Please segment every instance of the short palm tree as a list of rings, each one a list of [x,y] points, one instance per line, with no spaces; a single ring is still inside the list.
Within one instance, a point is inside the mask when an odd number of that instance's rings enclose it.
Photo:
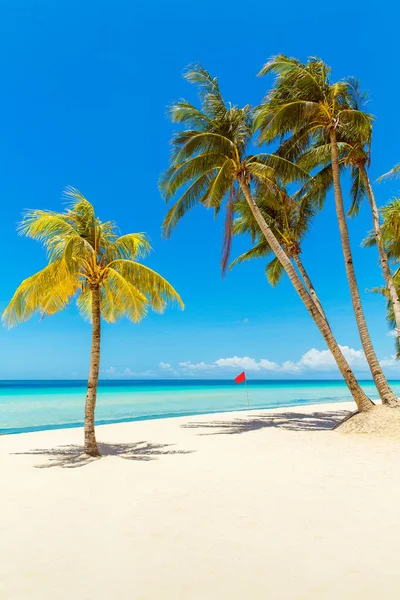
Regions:
[[[355,108],[349,90],[348,82],[344,81],[332,84],[329,79],[330,70],[320,59],[312,58],[305,65],[296,59],[280,55],[271,59],[261,71],[260,76],[272,72],[277,76],[275,86],[259,109],[255,121],[262,142],[285,138],[290,135],[295,136],[297,146],[304,152],[315,142],[330,146],[331,171],[338,222],[347,276],[356,320],[362,345],[376,386],[383,403],[392,406],[397,406],[399,402],[387,381],[377,357],[369,334],[356,278],[352,255],[341,186],[340,171],[339,136],[345,135],[352,140],[356,139],[362,147],[370,142],[372,117],[364,112]]]
[[[96,216],[93,205],[77,190],[68,188],[65,195],[73,202],[67,210],[59,213],[45,210],[29,210],[19,226],[20,233],[41,242],[47,250],[48,264],[45,268],[23,281],[18,288],[3,315],[4,323],[10,327],[28,319],[38,311],[43,317],[60,311],[67,307],[74,298],[83,317],[92,321],[92,341],[90,367],[86,397],[84,427],[84,444],[86,455],[100,456],[95,435],[95,412],[100,360],[100,341],[101,317],[108,322],[114,322],[122,315],[135,322],[142,321],[149,308],[162,312],[169,301],[176,302],[183,308],[182,300],[172,286],[156,272],[136,260],[148,254],[151,248],[144,233],[136,233],[119,236],[115,225],[112,221],[103,222]]]
[[[217,80],[211,77],[207,71],[198,64],[186,71],[185,77],[189,82],[197,84],[201,102],[200,110],[184,99],[170,106],[169,113],[173,121],[185,125],[185,129],[173,136],[170,167],[161,178],[160,187],[167,201],[179,196],[168,212],[163,225],[165,235],[169,235],[182,217],[194,206],[199,204],[218,212],[226,201],[227,209],[222,267],[226,268],[229,252],[233,217],[237,203],[244,199],[269,246],[288,275],[296,291],[321,332],[360,410],[367,410],[373,405],[358,384],[334,337],[327,321],[321,313],[301,280],[290,259],[261,212],[255,198],[276,192],[291,182],[309,180],[308,174],[288,160],[273,154],[246,154],[252,139],[253,111],[249,106],[240,108],[226,104],[221,94]]]

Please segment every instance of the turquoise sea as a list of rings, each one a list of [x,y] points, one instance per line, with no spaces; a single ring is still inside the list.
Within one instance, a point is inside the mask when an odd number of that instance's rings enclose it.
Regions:
[[[247,410],[246,390],[244,384],[236,385],[234,381],[170,381],[102,381],[99,386],[96,420],[97,424],[101,424],[229,411]],[[0,434],[16,433],[70,427],[83,426],[83,414],[86,386],[85,381],[1,381],[0,386]],[[346,386],[340,381],[317,380],[309,381],[290,380],[272,381],[249,381],[248,388],[251,409],[284,407],[351,400]],[[375,387],[371,381],[363,381],[362,386],[372,399],[378,398]],[[400,380],[392,382],[395,393],[400,396]]]

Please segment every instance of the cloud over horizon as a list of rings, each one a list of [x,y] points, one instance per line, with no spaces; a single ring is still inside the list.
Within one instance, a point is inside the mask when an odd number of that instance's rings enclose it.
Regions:
[[[102,374],[112,377],[160,377],[164,376],[185,377],[199,376],[206,378],[210,376],[232,375],[243,370],[252,373],[286,376],[299,375],[307,375],[329,373],[339,374],[334,358],[328,349],[320,350],[313,348],[302,355],[298,361],[284,361],[280,363],[264,358],[258,359],[247,356],[241,357],[237,356],[220,358],[210,363],[202,362],[180,361],[176,367],[168,362],[161,361],[158,366],[158,371],[150,369],[142,372],[135,372],[128,367],[120,370],[113,367],[103,370]],[[369,369],[363,350],[352,348],[348,346],[339,346],[350,366],[355,372],[369,374]],[[394,355],[380,359],[381,366],[387,370],[400,367]]]

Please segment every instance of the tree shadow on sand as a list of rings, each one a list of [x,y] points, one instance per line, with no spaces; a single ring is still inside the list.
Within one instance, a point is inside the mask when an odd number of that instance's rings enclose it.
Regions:
[[[238,418],[224,421],[218,420],[206,422],[193,422],[182,425],[183,428],[198,429],[206,429],[198,435],[240,434],[255,431],[266,428],[278,428],[293,431],[323,431],[333,429],[336,425],[350,414],[348,411],[338,410],[337,411],[305,413],[290,412],[276,413],[268,415],[263,414],[251,416],[250,418]]]
[[[101,459],[102,457],[115,456],[126,460],[139,461],[151,461],[165,455],[189,454],[195,451],[190,450],[178,450],[171,448],[172,444],[157,444],[141,441],[143,442],[114,444],[108,443],[97,443],[102,456],[97,458],[91,457],[83,453],[83,446],[79,445],[67,445],[44,449],[35,449],[25,452],[13,453],[19,455],[23,454],[44,457],[48,459],[47,463],[35,465],[36,468],[49,468],[53,467],[70,468],[81,467]]]

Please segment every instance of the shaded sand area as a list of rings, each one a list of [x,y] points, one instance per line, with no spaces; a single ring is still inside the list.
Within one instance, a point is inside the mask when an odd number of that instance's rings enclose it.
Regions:
[[[287,409],[201,416],[103,426],[97,430],[105,458],[91,461],[79,455],[82,428],[0,437],[1,488],[0,505],[0,597],[4,600],[122,600],[319,599],[390,599],[399,598],[400,502],[400,441],[357,435],[343,435],[329,430],[353,404],[330,404]]]

